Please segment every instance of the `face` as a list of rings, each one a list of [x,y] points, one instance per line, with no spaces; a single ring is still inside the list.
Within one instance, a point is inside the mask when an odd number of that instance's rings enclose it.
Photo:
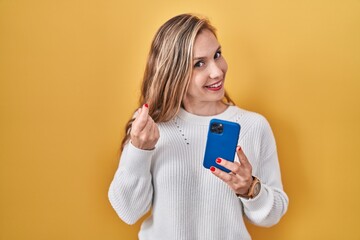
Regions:
[[[196,37],[193,49],[194,56],[193,57],[194,63],[193,70],[188,89],[185,97],[183,103],[187,105],[201,106],[221,103],[225,93],[224,86],[224,82],[227,69],[227,64],[221,53],[221,48],[219,43],[213,33],[208,30],[203,30]]]

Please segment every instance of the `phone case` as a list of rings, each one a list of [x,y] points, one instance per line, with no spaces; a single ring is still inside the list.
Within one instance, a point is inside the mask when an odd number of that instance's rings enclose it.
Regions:
[[[216,119],[211,119],[209,126],[207,139],[204,157],[203,166],[208,169],[213,166],[227,172],[231,171],[221,166],[216,163],[216,159],[219,157],[225,159],[229,161],[234,161],[237,146],[241,127],[239,123]]]

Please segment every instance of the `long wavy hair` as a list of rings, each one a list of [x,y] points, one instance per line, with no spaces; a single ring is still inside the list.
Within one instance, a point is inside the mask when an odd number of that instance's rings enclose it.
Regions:
[[[208,19],[199,17],[192,14],[182,14],[172,18],[162,25],[157,32],[152,42],[143,78],[139,103],[139,107],[146,103],[149,105],[149,114],[156,123],[165,122],[171,120],[178,112],[182,104],[182,101],[186,93],[192,75],[193,67],[193,48],[196,36],[203,30],[210,30],[216,36],[216,30],[210,23]],[[127,122],[125,130],[127,132],[122,141],[121,150],[124,146],[128,142],[134,117]],[[225,91],[224,102],[230,104],[235,104]]]

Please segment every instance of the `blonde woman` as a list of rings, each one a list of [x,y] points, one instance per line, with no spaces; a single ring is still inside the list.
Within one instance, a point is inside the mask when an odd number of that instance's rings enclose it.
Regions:
[[[150,216],[143,222],[138,236],[140,240],[181,240],[215,240],[224,239],[228,240],[251,239],[244,223],[244,217],[257,226],[271,226],[277,223],[287,210],[288,198],[283,190],[275,142],[272,131],[266,119],[260,115],[237,107],[225,91],[224,83],[228,65],[221,53],[221,47],[217,39],[214,27],[205,19],[189,14],[184,14],[172,18],[162,25],[156,34],[152,43],[143,80],[140,102],[140,107],[127,125],[126,132],[122,145],[122,153],[119,166],[109,189],[109,200],[119,217],[127,224],[133,224],[150,210]],[[214,118],[237,122],[241,125],[241,129],[235,162],[219,158],[216,163],[232,171],[228,173],[214,167],[207,169],[202,165],[209,121]]]

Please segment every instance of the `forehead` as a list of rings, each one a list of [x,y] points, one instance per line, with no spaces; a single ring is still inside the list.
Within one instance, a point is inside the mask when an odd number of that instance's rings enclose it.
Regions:
[[[218,49],[219,45],[219,43],[214,34],[209,30],[205,29],[199,33],[195,39],[194,46],[194,57],[203,57],[208,55],[211,54]]]

